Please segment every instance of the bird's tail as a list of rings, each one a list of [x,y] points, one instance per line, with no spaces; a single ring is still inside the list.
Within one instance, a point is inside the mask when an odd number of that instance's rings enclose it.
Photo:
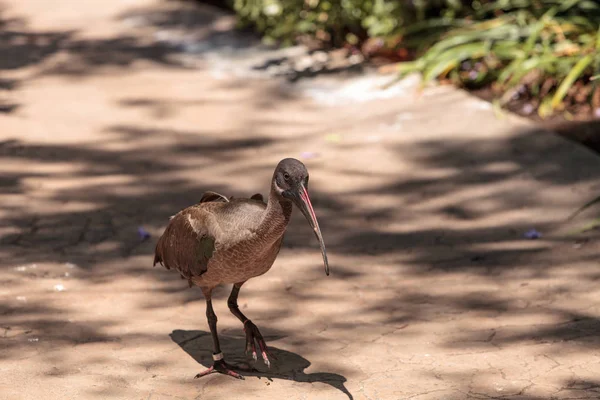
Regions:
[[[163,264],[162,256],[160,253],[159,246],[161,242],[162,236],[158,241],[155,250],[155,254],[153,263],[153,267],[156,266],[157,263],[160,263],[162,266]]]

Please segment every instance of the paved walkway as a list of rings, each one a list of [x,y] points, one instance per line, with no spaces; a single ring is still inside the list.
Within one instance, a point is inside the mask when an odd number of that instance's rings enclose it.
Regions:
[[[578,242],[563,234],[559,222],[600,189],[600,160],[589,152],[515,118],[497,119],[488,105],[450,87],[428,89],[419,94],[410,80],[379,95],[369,88],[375,78],[325,77],[291,84],[283,79],[244,76],[244,46],[220,53],[214,49],[231,39],[230,20],[207,8],[188,12],[182,3],[135,0],[69,1],[11,0],[0,11],[0,268],[0,399],[8,399],[420,399],[595,399],[600,397],[600,272],[597,241]],[[332,276],[324,276],[317,244],[302,217],[295,214],[284,247],[271,272],[244,285],[239,304],[260,328],[278,359],[272,369],[240,382],[221,375],[195,381],[192,377],[210,363],[210,341],[201,294],[169,271],[151,267],[153,246],[172,213],[197,201],[207,188],[238,196],[267,191],[272,169],[282,157],[303,157],[311,173],[311,192],[330,254]],[[231,361],[243,360],[244,333],[225,305],[228,288],[220,289],[215,303],[224,350]],[[539,240],[525,240],[523,234],[534,227],[544,235]],[[141,226],[153,236],[141,243],[137,230]]]

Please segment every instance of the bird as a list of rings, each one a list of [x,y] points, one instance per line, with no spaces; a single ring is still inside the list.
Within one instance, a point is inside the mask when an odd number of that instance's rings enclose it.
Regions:
[[[251,351],[253,360],[257,361],[257,343],[264,363],[269,367],[271,354],[257,326],[241,312],[238,306],[238,296],[242,285],[250,279],[265,274],[272,266],[281,248],[283,238],[295,204],[307,220],[319,243],[326,275],[329,276],[329,266],[325,244],[308,192],[309,175],[305,165],[297,159],[287,157],[277,164],[272,177],[270,191],[266,202],[260,193],[247,198],[233,198],[211,191],[205,192],[199,202],[182,210],[171,217],[163,233],[157,241],[153,265],[160,264],[167,269],[177,271],[190,287],[197,286],[202,290],[206,303],[206,316],[213,342],[213,365],[194,377],[198,378],[214,373],[220,373],[240,379],[245,379],[238,371],[249,370],[227,363],[221,350],[217,329],[217,317],[213,309],[211,294],[218,285],[234,284],[227,302],[230,312],[242,322],[246,337],[246,355]]]

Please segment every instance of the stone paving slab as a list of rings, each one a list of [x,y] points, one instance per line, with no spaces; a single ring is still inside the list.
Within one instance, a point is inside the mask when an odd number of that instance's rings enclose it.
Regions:
[[[419,90],[411,79],[380,95],[373,89],[382,79],[368,75],[325,76],[291,83],[284,79],[254,79],[235,70],[215,76],[215,56],[222,65],[233,59],[214,50],[212,60],[164,42],[165,30],[187,33],[196,41],[227,29],[228,17],[206,7],[189,14],[182,3],[133,0],[77,3],[62,0],[47,8],[41,0],[6,1],[0,15],[10,39],[0,51],[0,78],[15,85],[1,94],[17,108],[0,116],[0,399],[432,399],[595,399],[600,397],[598,243],[594,235],[582,240],[565,235],[562,220],[599,190],[600,160],[592,153],[516,117],[497,118],[489,105],[451,87]],[[221,375],[194,381],[193,376],[210,363],[211,346],[201,293],[169,271],[151,267],[153,246],[171,214],[198,200],[206,189],[237,196],[266,192],[274,164],[288,156],[303,158],[311,174],[311,192],[330,254],[332,276],[324,277],[317,244],[301,216],[295,214],[280,255],[270,273],[249,282],[240,293],[240,305],[262,331],[278,359],[270,370],[258,363],[259,374],[240,382]],[[220,288],[215,303],[224,350],[229,361],[245,361],[243,330],[224,304],[230,288]],[[544,235],[538,240],[526,240],[523,233],[534,228]],[[136,230],[141,226],[153,236],[142,242]]]

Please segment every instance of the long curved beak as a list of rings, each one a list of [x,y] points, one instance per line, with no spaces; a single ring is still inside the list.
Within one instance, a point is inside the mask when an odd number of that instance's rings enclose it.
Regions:
[[[329,267],[325,245],[319,226],[317,219],[315,214],[307,190],[301,183],[296,194],[293,198],[294,202],[301,211],[309,223],[319,242],[323,258],[324,266],[326,275],[329,276]]]

